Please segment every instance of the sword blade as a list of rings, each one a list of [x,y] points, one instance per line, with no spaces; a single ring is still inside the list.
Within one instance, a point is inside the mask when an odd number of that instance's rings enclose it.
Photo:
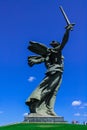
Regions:
[[[66,21],[67,25],[70,25],[71,24],[64,10],[62,6],[59,7]]]

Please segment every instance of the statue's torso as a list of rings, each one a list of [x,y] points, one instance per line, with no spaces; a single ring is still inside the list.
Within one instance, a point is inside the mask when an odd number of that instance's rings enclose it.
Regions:
[[[48,68],[47,73],[49,72],[53,73],[59,71],[59,72],[63,72],[64,64],[63,59],[64,61],[63,55],[62,57],[61,51],[57,51],[51,50],[51,52],[49,53],[45,59],[45,63],[47,70]]]

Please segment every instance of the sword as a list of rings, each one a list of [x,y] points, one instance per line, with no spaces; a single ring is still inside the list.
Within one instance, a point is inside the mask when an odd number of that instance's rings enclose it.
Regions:
[[[62,6],[59,7],[66,21],[67,25],[65,28],[65,29],[69,29],[73,30],[73,25],[74,27],[75,23],[71,23],[68,18]]]

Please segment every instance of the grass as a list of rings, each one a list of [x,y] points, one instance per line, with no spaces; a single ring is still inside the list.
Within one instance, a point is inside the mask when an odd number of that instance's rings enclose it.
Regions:
[[[87,126],[83,125],[68,124],[55,124],[45,123],[47,124],[43,123],[18,123],[20,124],[16,124],[4,126],[0,126],[0,130],[87,130]]]

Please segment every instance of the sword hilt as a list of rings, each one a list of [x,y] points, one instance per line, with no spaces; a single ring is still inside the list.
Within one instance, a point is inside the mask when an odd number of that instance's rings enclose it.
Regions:
[[[73,31],[73,27],[75,26],[75,23],[71,23],[73,24],[70,24],[66,26],[65,25],[65,29]]]

